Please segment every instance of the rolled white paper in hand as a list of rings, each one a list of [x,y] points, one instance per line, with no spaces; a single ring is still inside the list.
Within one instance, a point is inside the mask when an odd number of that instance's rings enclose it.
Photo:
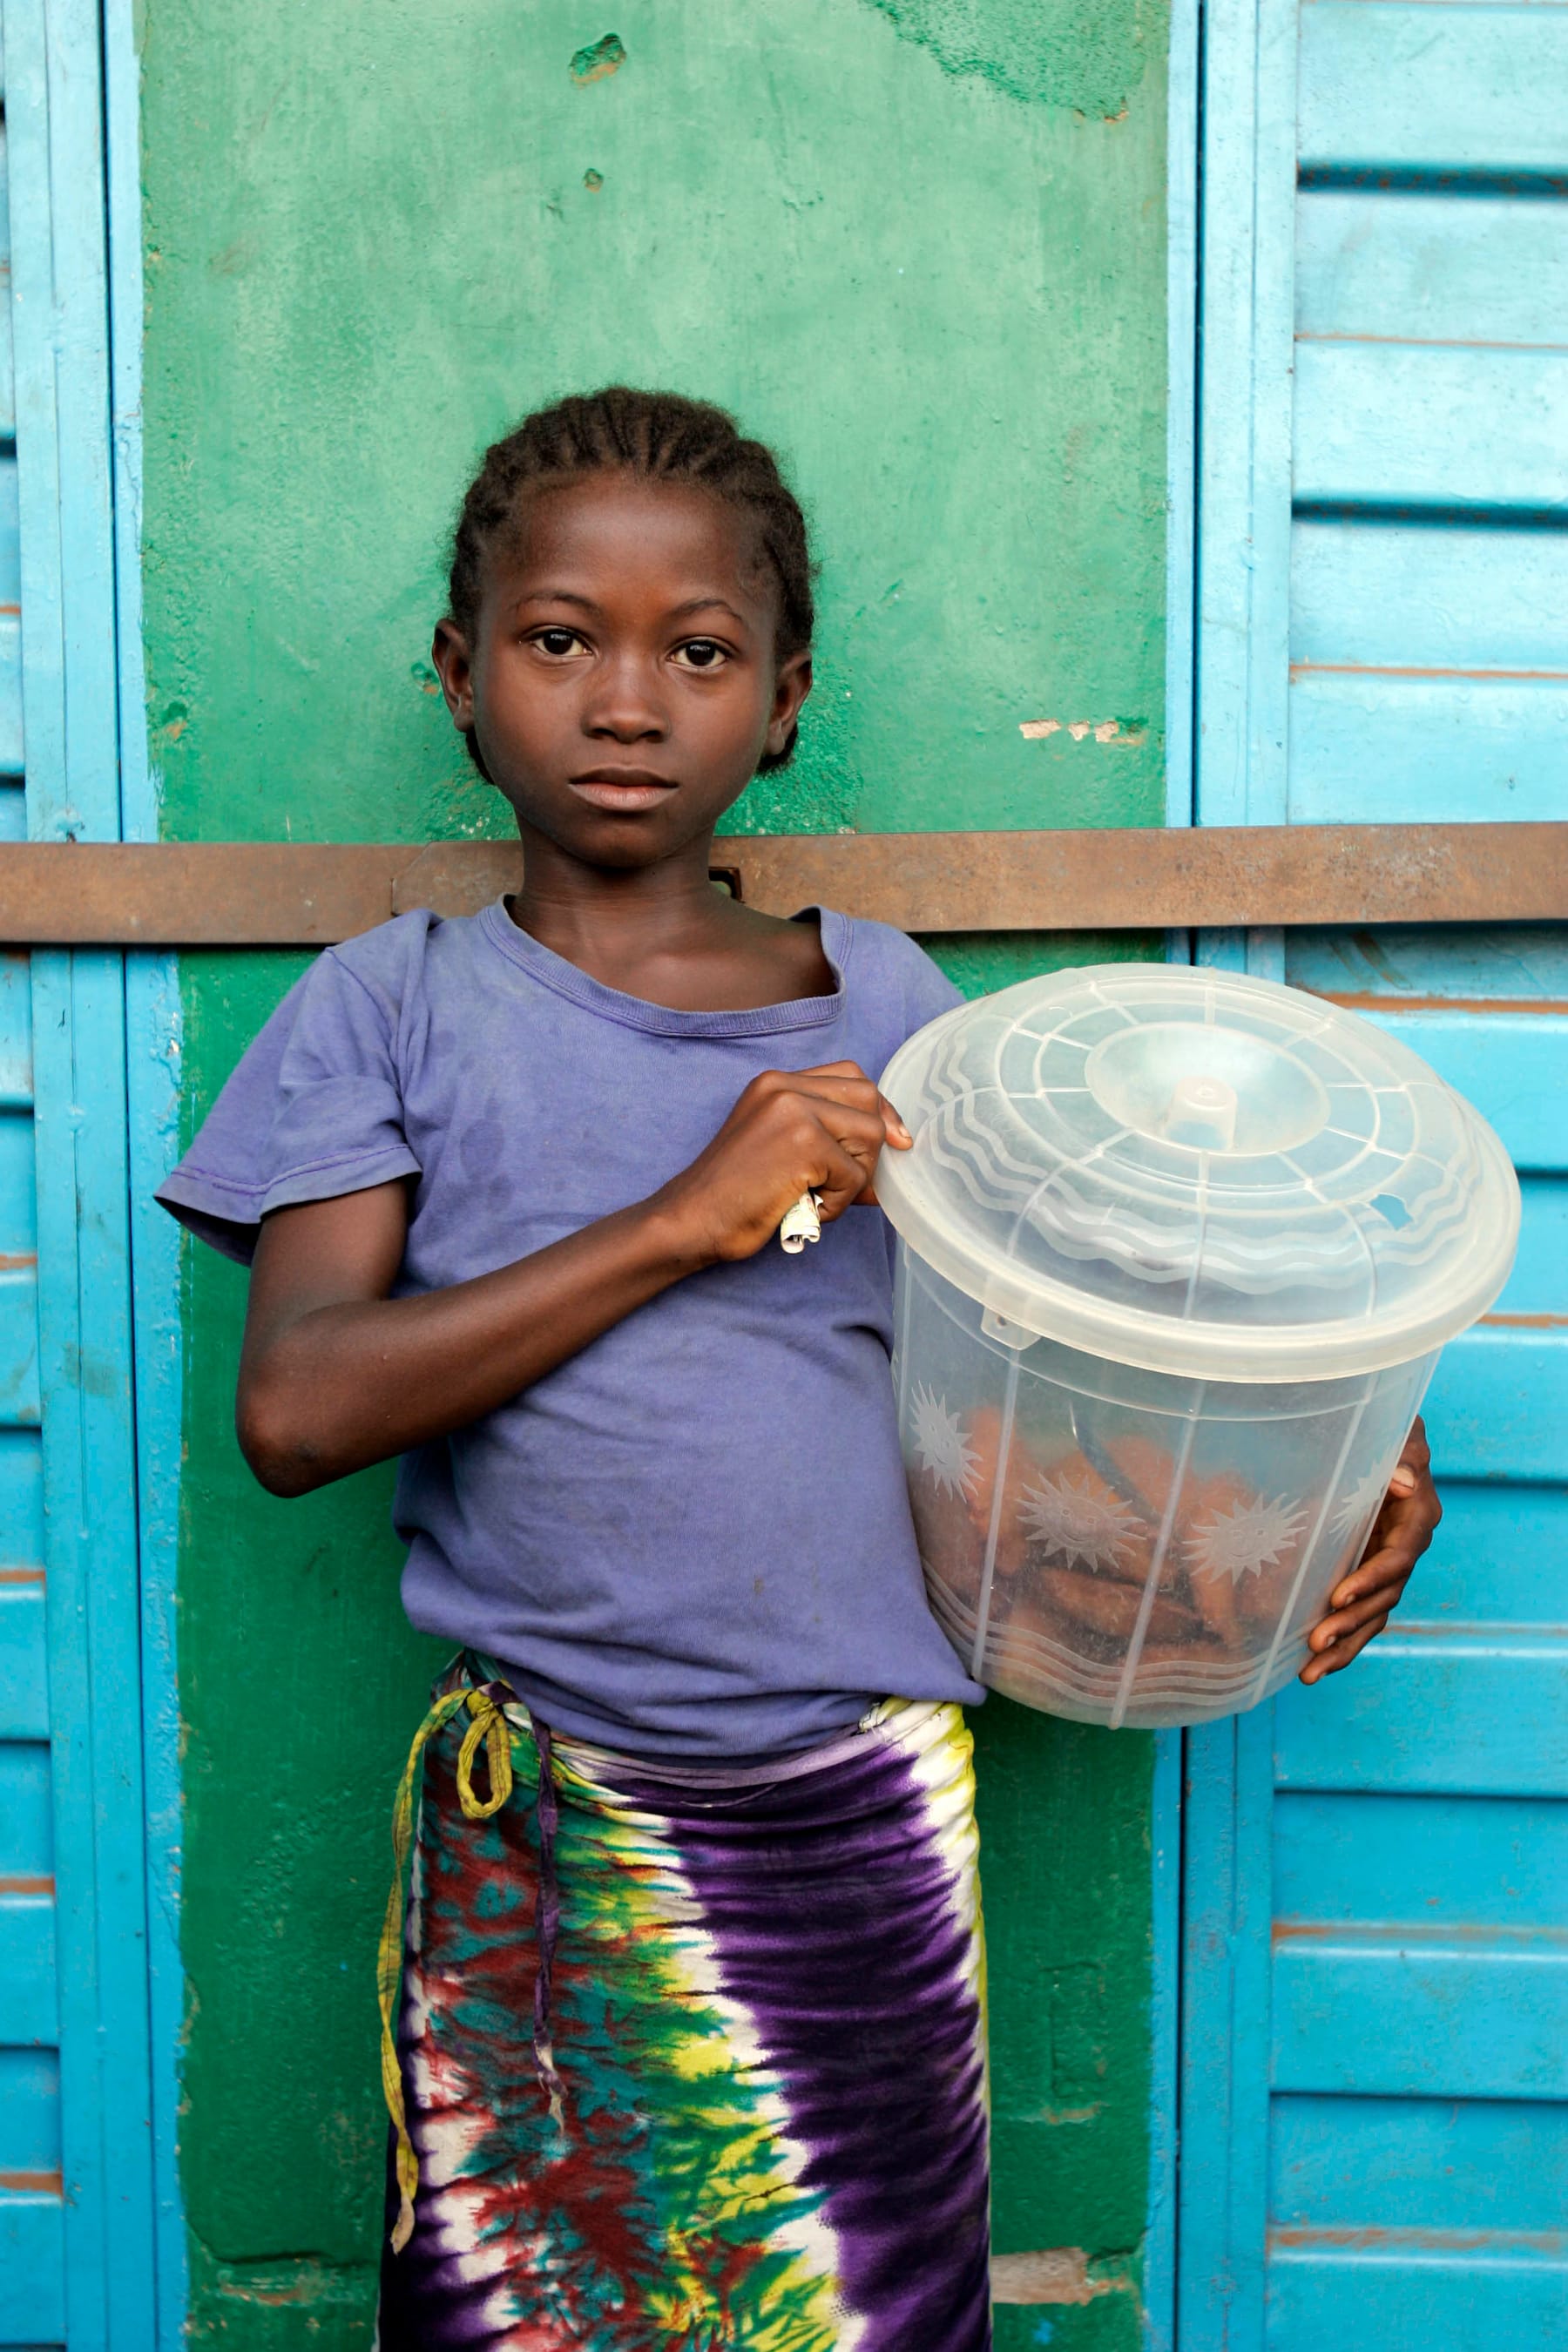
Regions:
[[[812,1190],[801,1195],[787,1212],[781,1224],[779,1235],[781,1246],[786,1254],[799,1255],[807,1242],[815,1244],[819,1240],[821,1232],[820,1212],[822,1207],[822,1198]]]

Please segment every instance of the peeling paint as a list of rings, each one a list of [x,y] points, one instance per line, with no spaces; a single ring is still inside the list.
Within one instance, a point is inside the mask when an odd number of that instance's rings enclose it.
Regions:
[[[1069,2246],[994,2257],[991,2265],[993,2301],[1002,2305],[1085,2305],[1106,2294],[1131,2292],[1131,2283],[1124,2277],[1090,2276],[1089,2253],[1082,2247]]]
[[[1050,718],[1019,722],[1019,733],[1027,741],[1046,740],[1065,730],[1074,742],[1080,743],[1090,738],[1099,744],[1118,743],[1131,748],[1141,746],[1146,740],[1145,722],[1115,719],[1063,720]]]
[[[1127,118],[1130,98],[1143,80],[1147,37],[1161,26],[1155,11],[1131,0],[868,0],[892,22],[899,37],[926,49],[950,76],[976,78],[991,89],[1016,101],[1063,108],[1085,118],[1119,121]]]
[[[358,2273],[325,2272],[308,2256],[293,2265],[277,2263],[230,2270],[219,2275],[216,2289],[226,2299],[274,2307],[304,2307],[341,2302],[346,2286],[352,2294],[359,2287]]]
[[[581,47],[571,59],[570,73],[574,83],[584,85],[613,76],[626,60],[626,51],[619,37],[610,32],[593,44]]]

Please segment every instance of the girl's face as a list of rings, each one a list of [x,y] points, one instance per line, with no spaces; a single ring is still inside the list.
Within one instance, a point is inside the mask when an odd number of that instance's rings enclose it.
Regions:
[[[811,682],[807,654],[776,662],[777,585],[744,515],[702,489],[604,472],[530,493],[514,537],[492,550],[474,644],[445,620],[436,633],[434,656],[456,726],[474,730],[487,772],[515,810],[520,824],[589,866],[626,869],[655,865],[704,838],[755,772],[763,754],[782,752]]]

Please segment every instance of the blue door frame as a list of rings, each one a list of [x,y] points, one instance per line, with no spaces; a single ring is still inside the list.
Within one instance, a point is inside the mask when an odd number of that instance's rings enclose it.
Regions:
[[[177,1864],[170,1576],[178,1366],[176,1260],[148,1209],[172,1128],[177,1026],[166,959],[40,950],[7,1001],[5,1102],[12,1124],[30,1118],[37,1243],[37,1378],[7,1391],[6,1465],[41,1472],[41,1512],[31,1517],[9,1468],[0,1504],[8,1578],[0,1612],[0,1762],[42,1801],[10,1824],[37,1866],[0,1888],[0,2344],[135,2352],[179,2340],[184,2257],[173,2174],[178,1987],[170,1895]],[[5,724],[0,825],[38,840],[110,840],[154,835],[139,672],[140,202],[132,6],[121,0],[2,0],[16,418],[0,469],[15,479],[20,727]]]
[[[1173,2285],[1150,2333],[1170,2325],[1179,2352],[1299,2352],[1329,2342],[1427,2352],[1568,2341],[1568,930],[1206,936],[1191,951],[1318,991],[1391,1026],[1490,1116],[1519,1167],[1526,1203],[1519,1267],[1496,1312],[1445,1355],[1426,1411],[1448,1520],[1392,1630],[1348,1676],[1184,1738],[1175,2105],[1180,2141]],[[1568,582],[1568,11],[1383,0],[1205,0],[1200,103],[1183,115],[1202,163],[1192,410],[1196,529],[1188,595],[1173,582],[1173,626],[1192,619],[1191,806],[1174,759],[1172,821],[1224,824],[1561,816],[1568,803],[1568,678],[1559,635]],[[1173,437],[1184,397],[1173,298]],[[1168,1795],[1156,1848],[1178,1836]]]

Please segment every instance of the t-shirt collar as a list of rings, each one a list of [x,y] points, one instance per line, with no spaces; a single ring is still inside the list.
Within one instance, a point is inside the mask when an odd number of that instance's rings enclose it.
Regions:
[[[800,911],[818,918],[823,950],[837,982],[835,992],[746,1009],[692,1011],[664,1006],[619,992],[597,981],[519,928],[500,898],[482,910],[478,922],[495,949],[535,981],[598,1016],[646,1033],[700,1037],[741,1037],[828,1026],[841,1016],[846,1000],[846,972],[853,937],[847,919],[832,909],[812,907]]]

